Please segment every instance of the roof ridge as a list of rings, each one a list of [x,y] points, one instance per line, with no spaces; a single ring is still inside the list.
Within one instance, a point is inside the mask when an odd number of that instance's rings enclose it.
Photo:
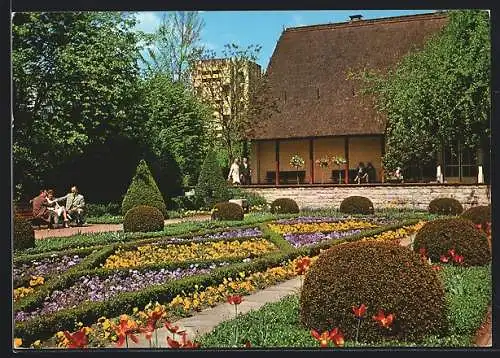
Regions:
[[[415,21],[424,18],[443,18],[448,16],[447,12],[436,12],[432,13],[428,13],[409,15],[403,15],[390,17],[370,19],[344,22],[321,24],[286,28],[283,33],[290,32],[297,32],[306,31],[323,30],[335,28],[350,27],[366,26],[374,24],[392,23],[399,22]]]

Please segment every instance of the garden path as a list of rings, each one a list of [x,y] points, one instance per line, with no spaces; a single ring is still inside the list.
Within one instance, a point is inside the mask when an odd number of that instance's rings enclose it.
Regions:
[[[188,335],[188,339],[193,340],[200,336],[209,332],[222,322],[231,319],[235,317],[235,306],[228,303],[224,303],[211,308],[205,309],[193,316],[181,319],[177,321],[173,324],[185,330]],[[238,314],[243,314],[247,313],[251,310],[255,310],[270,302],[276,302],[288,295],[296,293],[300,290],[301,281],[298,277],[259,291],[250,295],[243,297],[242,303],[238,305]],[[160,348],[167,348],[167,335],[172,338],[172,334],[164,327],[157,329],[158,335],[158,344]],[[144,334],[137,335],[140,341],[136,344],[129,339],[129,348],[150,348],[149,341],[147,341]],[[108,348],[116,348],[115,343]],[[179,339],[178,334],[176,339]],[[155,340],[153,335],[153,342]]]
[[[114,232],[123,230],[123,224],[86,224],[86,225],[79,227],[62,228],[52,229],[43,229],[35,230],[35,239],[43,239],[51,237],[67,237],[79,234],[83,234],[105,232]],[[181,222],[196,221],[204,221],[210,219],[210,215],[199,215],[195,216],[182,218],[169,219],[165,220],[165,225],[173,224]]]

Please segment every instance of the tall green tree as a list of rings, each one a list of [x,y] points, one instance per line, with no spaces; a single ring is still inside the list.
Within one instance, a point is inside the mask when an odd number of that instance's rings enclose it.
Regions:
[[[365,84],[365,93],[374,95],[377,109],[387,116],[386,151],[384,162],[386,168],[393,169],[397,166],[407,166],[413,163],[424,165],[433,161],[441,148],[458,140],[463,145],[474,150],[488,142],[490,134],[490,87],[491,83],[490,62],[490,22],[488,12],[480,10],[449,11],[449,22],[441,32],[429,39],[421,50],[410,53],[393,69],[385,73],[375,71],[368,68],[363,71],[351,74],[351,78],[361,79]]]
[[[158,28],[150,39],[150,46],[148,46],[148,56],[142,58],[150,72],[167,74],[175,81],[181,82],[188,86],[190,83],[190,74],[192,65],[201,55],[203,48],[200,43],[201,39],[201,32],[205,24],[198,11],[174,11],[163,15],[162,20]]]
[[[162,73],[156,73],[147,77],[142,84],[145,107],[144,111],[147,115],[144,132],[145,139],[154,152],[159,156],[164,152],[170,152],[181,169],[184,185],[195,185],[205,156],[207,142],[206,131],[206,119],[210,116],[206,109],[186,87],[183,83],[173,82],[168,74]]]
[[[13,18],[12,33],[13,37],[12,48],[14,99],[13,107],[14,113],[13,144],[14,168],[14,182],[20,191],[28,189],[29,185],[39,185],[46,172],[57,167],[72,157],[83,153],[88,146],[95,143],[103,143],[110,134],[118,132],[133,137],[142,132],[141,109],[137,101],[140,89],[138,82],[139,35],[133,31],[135,21],[132,15],[116,12],[43,12],[39,13],[16,13]]]

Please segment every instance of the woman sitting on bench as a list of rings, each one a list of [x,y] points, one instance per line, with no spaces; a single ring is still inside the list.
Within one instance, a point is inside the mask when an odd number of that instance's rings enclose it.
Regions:
[[[57,219],[55,220],[56,224],[62,216],[64,220],[64,227],[68,228],[69,226],[69,219],[71,218],[67,212],[65,207],[60,205],[59,206],[58,200],[60,200],[60,198],[54,199],[54,191],[51,189],[47,191],[47,196],[48,210],[52,211],[56,214],[54,215]]]

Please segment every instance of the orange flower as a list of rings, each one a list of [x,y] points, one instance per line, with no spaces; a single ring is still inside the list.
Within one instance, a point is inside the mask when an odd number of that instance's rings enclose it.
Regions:
[[[229,304],[236,305],[240,305],[243,300],[242,296],[240,295],[230,295],[228,296],[227,297],[227,301]]]
[[[176,334],[183,334],[185,332],[184,330],[180,331],[179,330],[180,327],[179,326],[175,326],[170,323],[171,322],[167,322],[169,321],[165,322],[165,326],[171,333]]]
[[[311,335],[320,343],[320,347],[324,348],[327,347],[328,347],[328,343],[330,340],[330,334],[328,331],[324,331],[324,332],[320,334],[320,333],[313,329],[311,331]]]
[[[69,343],[68,344],[68,348],[74,348],[78,349],[81,348],[85,348],[88,344],[88,338],[83,327],[80,330],[72,334],[67,331],[63,332],[65,336]]]
[[[334,328],[329,334],[330,340],[338,347],[343,347],[344,345],[344,337],[340,330],[338,328]]]
[[[295,270],[298,275],[302,275],[306,273],[309,268],[311,263],[311,259],[308,257],[304,257],[296,261],[295,266]]]
[[[365,304],[361,304],[359,308],[358,308],[354,306],[352,308],[354,313],[356,317],[357,318],[361,318],[365,315],[367,307],[366,308]]]
[[[395,317],[395,315],[391,314],[385,316],[384,312],[381,308],[376,316],[373,316],[373,319],[378,322],[379,322],[380,325],[385,328],[389,328],[392,324]]]
[[[196,342],[194,344],[192,341],[187,339],[187,333],[183,332],[178,334],[182,335],[181,336],[183,340],[179,341],[173,339],[169,337],[167,337],[167,343],[170,348],[196,348],[200,347],[200,344]]]
[[[129,319],[127,315],[120,315],[120,322],[118,326],[117,326],[112,323],[112,327],[115,331],[118,337],[117,345],[122,346],[128,336],[133,342],[138,343],[138,337],[134,333],[140,331],[135,321]]]
[[[433,270],[438,271],[442,269],[442,267],[438,265],[433,265],[432,268]]]

